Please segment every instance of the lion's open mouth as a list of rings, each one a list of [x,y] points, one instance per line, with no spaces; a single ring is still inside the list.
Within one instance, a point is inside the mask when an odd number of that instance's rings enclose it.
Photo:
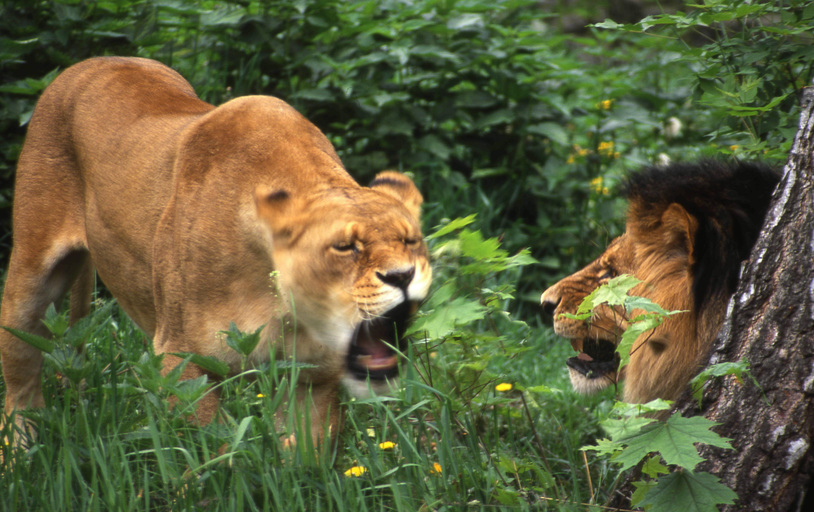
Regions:
[[[602,339],[571,339],[572,348],[579,353],[576,357],[567,358],[566,362],[567,366],[589,379],[596,379],[615,372],[618,368],[620,359],[615,350],[615,346],[612,342]]]
[[[348,370],[358,379],[382,380],[396,378],[399,372],[398,361],[399,356],[394,347],[401,351],[405,348],[401,336],[405,330],[412,310],[410,301],[405,301],[381,316],[371,320],[364,321],[357,326],[352,339],[347,359]]]

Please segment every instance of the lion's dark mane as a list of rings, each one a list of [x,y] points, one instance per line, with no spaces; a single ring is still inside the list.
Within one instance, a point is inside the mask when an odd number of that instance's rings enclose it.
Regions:
[[[662,211],[672,203],[678,203],[699,222],[694,244],[695,258],[692,289],[697,312],[711,298],[723,295],[729,298],[737,286],[741,262],[748,257],[757,239],[770,203],[772,193],[781,177],[778,170],[758,163],[705,160],[695,163],[677,163],[664,166],[649,167],[629,176],[622,192],[629,201],[652,207],[654,212]]]

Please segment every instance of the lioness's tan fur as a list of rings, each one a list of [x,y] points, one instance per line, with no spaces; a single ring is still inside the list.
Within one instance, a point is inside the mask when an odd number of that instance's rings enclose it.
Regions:
[[[282,100],[264,96],[241,97],[216,108],[200,100],[186,81],[170,68],[152,60],[110,57],[87,60],[66,70],[44,92],[34,112],[18,166],[13,211],[13,248],[0,316],[0,325],[47,336],[40,320],[49,304],[58,302],[72,286],[71,319],[87,314],[94,269],[128,315],[152,338],[156,352],[165,354],[165,372],[181,361],[172,352],[191,352],[220,358],[238,371],[239,355],[227,348],[220,333],[232,322],[249,333],[266,324],[261,343],[251,356],[253,361],[290,357],[318,366],[301,372],[298,392],[304,399],[310,387],[313,403],[311,417],[315,437],[327,422],[335,435],[339,422],[337,388],[345,375],[350,342],[361,323],[379,317],[399,303],[420,301],[427,292],[431,274],[419,224],[420,193],[409,179],[395,171],[381,174],[370,188],[359,186],[344,169],[331,144],[316,127]],[[6,388],[4,413],[43,405],[40,352],[5,331],[0,331],[0,351]],[[196,410],[200,421],[211,421],[217,407],[217,395],[211,392]],[[204,373],[197,366],[187,364],[183,377],[192,378]]]

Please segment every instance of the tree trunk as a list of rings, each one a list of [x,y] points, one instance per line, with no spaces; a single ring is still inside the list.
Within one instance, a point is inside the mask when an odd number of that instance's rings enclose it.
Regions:
[[[692,398],[685,394],[675,406],[686,416],[700,414],[720,424],[713,430],[732,440],[733,450],[704,447],[700,454],[707,459],[695,469],[712,473],[738,494],[737,504],[721,508],[728,511],[785,511],[812,510],[814,490],[807,496],[814,473],[814,452],[811,445],[814,438],[814,228],[814,88],[808,87],[803,92],[800,126],[781,180],[776,191],[762,231],[730,303],[725,322],[712,347],[709,363],[746,360],[751,364],[751,374],[759,386],[747,378],[741,384],[731,377],[711,381],[705,386],[701,411]],[[612,504],[624,507],[631,494],[631,475]]]

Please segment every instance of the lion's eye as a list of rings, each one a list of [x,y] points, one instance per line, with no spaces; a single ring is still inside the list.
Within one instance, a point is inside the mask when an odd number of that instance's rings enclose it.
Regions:
[[[616,276],[615,270],[613,268],[607,267],[598,278],[599,281],[602,281],[611,279]]]
[[[410,247],[414,247],[420,243],[420,239],[418,238],[412,238],[408,237],[403,240],[404,244]]]

